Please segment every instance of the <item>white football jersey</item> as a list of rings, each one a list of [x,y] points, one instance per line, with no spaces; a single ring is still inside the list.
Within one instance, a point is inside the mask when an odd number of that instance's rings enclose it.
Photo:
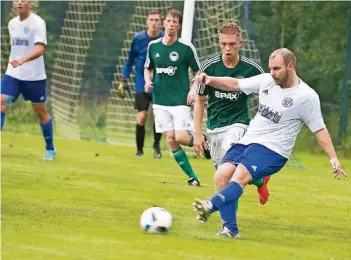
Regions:
[[[36,43],[42,43],[47,45],[46,29],[46,25],[44,20],[34,13],[31,13],[27,19],[20,21],[19,16],[16,17],[11,20],[8,25],[8,28],[10,36],[11,51],[9,61],[20,59],[24,57],[34,50]],[[44,62],[44,58],[45,57],[41,56],[36,59],[27,62],[16,68],[13,68],[9,62],[7,69],[6,74],[17,79],[22,80],[34,81],[46,79],[45,67]]]
[[[287,158],[291,155],[297,136],[304,122],[313,133],[326,127],[321,113],[319,97],[316,92],[300,79],[299,85],[289,88],[282,88],[276,84],[270,74],[268,73],[248,78],[239,80],[239,88],[246,94],[257,93],[259,96],[259,106],[258,111],[254,118],[250,123],[248,130],[244,137],[238,142],[247,145],[253,143],[260,144]]]

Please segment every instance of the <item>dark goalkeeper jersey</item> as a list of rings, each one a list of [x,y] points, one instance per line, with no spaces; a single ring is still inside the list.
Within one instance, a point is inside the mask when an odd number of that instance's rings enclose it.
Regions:
[[[135,71],[136,75],[135,84],[135,88],[136,92],[145,92],[144,87],[145,83],[144,78],[144,66],[146,58],[147,49],[150,41],[157,39],[163,36],[165,32],[161,31],[158,37],[154,38],[149,37],[146,31],[141,31],[143,32],[136,33],[133,39],[130,51],[129,52],[128,58],[123,68],[122,73],[123,77],[127,77],[131,74],[133,66],[135,62]]]

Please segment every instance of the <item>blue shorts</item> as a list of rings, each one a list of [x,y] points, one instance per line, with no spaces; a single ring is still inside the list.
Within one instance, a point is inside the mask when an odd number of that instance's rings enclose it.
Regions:
[[[25,101],[29,100],[33,103],[42,103],[46,102],[46,80],[30,81],[19,80],[8,75],[4,75],[2,79],[1,86],[1,94],[11,96],[13,97],[13,102],[15,102],[21,93]]]
[[[222,160],[222,163],[226,162],[230,162],[236,165],[241,164],[245,166],[251,175],[253,180],[257,180],[267,176],[269,176],[281,170],[286,163],[288,159],[282,156],[260,144],[253,143],[248,145],[235,144],[228,150],[226,154]]]

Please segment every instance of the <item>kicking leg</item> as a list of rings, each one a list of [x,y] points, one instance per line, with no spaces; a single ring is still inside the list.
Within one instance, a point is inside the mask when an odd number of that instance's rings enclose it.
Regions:
[[[215,180],[215,188],[216,192],[220,191],[221,190],[225,187],[227,186],[233,175],[235,171],[236,167],[233,163],[227,162],[219,166],[218,170],[216,172],[214,180]]]
[[[243,192],[244,187],[250,182],[252,178],[246,167],[240,164],[236,168],[233,176],[229,184],[224,188],[218,192],[212,197],[206,201],[196,199],[193,205],[199,216],[198,219],[203,222],[207,221],[211,213],[217,211],[226,204],[234,202],[239,199]],[[231,206],[231,214],[237,214],[232,209],[234,208]],[[231,168],[226,168],[225,171]]]
[[[237,222],[236,215],[238,208],[238,199],[232,203],[229,203],[220,208],[219,210],[222,220],[223,229],[216,235],[218,236],[231,237],[240,238]],[[235,171],[236,167],[233,163],[228,162],[221,165],[216,172],[215,178],[215,182],[216,192],[222,190],[229,182]]]

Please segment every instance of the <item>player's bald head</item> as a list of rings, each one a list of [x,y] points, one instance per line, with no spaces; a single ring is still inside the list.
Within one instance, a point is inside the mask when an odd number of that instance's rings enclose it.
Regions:
[[[270,59],[273,59],[279,56],[281,57],[284,62],[285,66],[288,66],[289,64],[293,64],[295,69],[296,67],[296,57],[294,53],[288,49],[286,48],[281,48],[276,50],[270,55]]]

